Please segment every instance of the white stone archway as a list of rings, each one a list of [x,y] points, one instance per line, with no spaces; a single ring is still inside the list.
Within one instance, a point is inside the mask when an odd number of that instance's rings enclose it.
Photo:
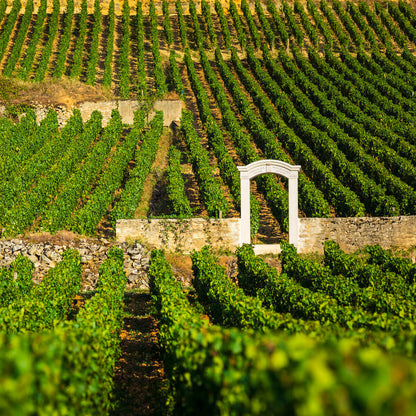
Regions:
[[[298,173],[301,167],[298,165],[291,165],[285,162],[277,160],[260,160],[247,165],[238,167],[240,174],[241,211],[240,234],[240,244],[251,244],[250,227],[250,180],[262,174],[271,173],[283,176],[288,179],[289,207],[289,242],[297,247],[298,240]]]

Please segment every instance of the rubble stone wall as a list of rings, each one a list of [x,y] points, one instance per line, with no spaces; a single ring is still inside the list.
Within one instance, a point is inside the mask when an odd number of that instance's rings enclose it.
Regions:
[[[9,266],[12,261],[19,255],[27,257],[33,262],[35,267],[34,276],[34,281],[39,283],[46,274],[48,270],[56,265],[62,258],[62,254],[66,249],[71,248],[78,250],[82,258],[83,273],[82,290],[87,291],[94,289],[98,280],[98,269],[101,263],[107,258],[106,254],[108,250],[112,245],[116,245],[124,250],[124,269],[128,277],[127,289],[148,289],[148,284],[147,273],[149,265],[150,256],[148,251],[138,243],[130,244],[125,243],[119,244],[112,244],[108,241],[102,242],[101,241],[93,242],[85,240],[74,241],[65,245],[56,245],[46,242],[34,243],[19,239],[11,240],[0,240],[0,266]]]
[[[123,123],[132,125],[134,121],[134,112],[140,107],[140,102],[133,100],[109,100],[111,101],[83,102],[78,106],[84,123],[91,117],[92,112],[96,110],[100,112],[103,116],[102,125],[106,127],[111,117],[112,109],[118,109]],[[163,125],[169,128],[173,122],[179,122],[182,113],[183,103],[181,100],[156,100],[148,115],[147,121],[151,121],[155,115],[155,111],[163,111]],[[39,123],[46,117],[49,110],[52,109],[56,111],[59,127],[63,127],[67,121],[73,114],[72,110],[67,108],[63,105],[49,107],[45,105],[35,104],[34,111],[36,115],[37,122]],[[7,114],[6,106],[0,104],[0,116]]]
[[[298,249],[300,253],[323,252],[323,241],[330,239],[336,241],[345,252],[353,252],[368,245],[378,244],[384,248],[409,249],[416,246],[416,216],[398,216],[396,217],[365,217],[343,218],[299,218],[299,230]],[[187,254],[194,249],[198,250],[208,243],[216,250],[225,249],[233,251],[239,246],[240,234],[240,218],[228,218],[220,220],[197,218],[186,220],[156,219],[118,220],[116,228],[116,240],[122,242],[136,240],[152,248],[165,248],[168,252],[180,251]],[[263,245],[261,252],[267,253],[267,245]]]

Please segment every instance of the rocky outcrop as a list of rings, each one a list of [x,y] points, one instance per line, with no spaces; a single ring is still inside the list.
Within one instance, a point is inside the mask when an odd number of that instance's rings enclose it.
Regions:
[[[82,290],[87,291],[94,290],[98,280],[98,270],[100,265],[106,258],[106,252],[112,245],[116,245],[124,250],[124,269],[127,275],[127,290],[136,289],[148,289],[148,281],[147,274],[150,258],[150,253],[142,246],[138,243],[130,244],[125,243],[113,244],[106,240],[98,240],[93,242],[82,239],[61,245],[56,245],[49,242],[40,242],[36,243],[14,238],[13,240],[0,240],[0,266],[8,266],[18,255],[22,255],[30,259],[34,264],[35,268],[34,275],[34,279],[36,283],[40,282],[50,268],[54,267],[62,258],[62,253],[68,248],[72,248],[78,250],[81,255],[83,264],[83,269]]]

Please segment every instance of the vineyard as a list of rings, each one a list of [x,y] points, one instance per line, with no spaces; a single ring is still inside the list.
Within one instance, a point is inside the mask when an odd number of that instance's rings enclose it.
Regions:
[[[252,247],[246,245],[237,251],[238,271],[236,282],[231,282],[208,247],[192,254],[195,293],[187,295],[174,277],[163,251],[153,251],[149,274],[151,286],[161,324],[159,338],[164,354],[164,361],[174,398],[174,409],[179,414],[194,414],[198,411],[208,414],[288,414],[311,415],[334,414],[395,414],[399,411],[412,414],[415,370],[413,355],[414,349],[414,265],[375,246],[371,246],[365,259],[347,255],[340,250],[335,242],[326,243],[324,260],[320,263],[300,257],[293,246],[284,242],[282,253],[282,273],[278,273],[261,258],[255,256]]]
[[[416,215],[416,8],[403,1],[268,1],[161,2],[45,0],[0,0],[0,101],[4,109],[0,122],[0,230],[3,239],[46,233],[72,232],[78,235],[114,239],[116,220],[134,218],[240,217],[240,177],[237,167],[263,159],[275,159],[301,166],[299,174],[299,216],[316,218]],[[282,242],[278,269],[245,245],[232,254],[235,268],[224,268],[209,246],[191,255],[193,286],[185,289],[174,276],[176,266],[163,251],[152,250],[148,276],[154,318],[159,322],[158,343],[166,383],[151,400],[168,403],[160,413],[191,414],[264,414],[299,415],[412,414],[415,410],[415,266],[411,261],[373,245],[357,255],[345,254],[334,241],[326,241],[323,257],[303,257],[288,242],[288,188],[286,179],[264,174],[251,182],[251,234],[253,242]],[[32,283],[33,261],[19,256],[9,266],[0,268],[0,414],[118,414],[112,392],[118,381],[113,375],[120,364],[126,278],[123,269],[123,251],[114,246],[101,266],[96,290],[81,296],[81,254],[70,248],[37,286]],[[98,110],[84,120],[74,98],[69,120],[62,126],[52,97],[47,115],[39,120],[36,106],[52,88],[83,91],[117,100],[133,100],[141,104],[131,125],[125,124],[116,108],[107,124]],[[182,100],[184,110],[179,124],[165,128],[163,111],[148,119],[153,103],[159,99]]]
[[[144,114],[153,99],[169,96],[183,99],[186,107],[179,130],[167,141],[183,153],[180,160],[166,150],[156,188],[169,203],[153,205],[142,215],[165,216],[239,216],[240,193],[237,166],[266,158],[302,165],[299,181],[300,215],[309,217],[414,215],[416,204],[416,169],[413,36],[415,13],[407,4],[349,3],[344,7],[338,2],[282,4],[281,11],[273,3],[249,5],[245,0],[238,6],[231,1],[227,10],[219,3],[190,3],[187,10],[179,3],[164,3],[159,11],[151,1],[145,16],[141,2],[133,9],[126,0],[118,15],[113,1],[105,11],[96,0],[93,14],[89,14],[86,0],[75,14],[73,0],[64,5],[56,0],[49,14],[46,0],[41,1],[35,14],[33,1],[28,1],[23,9],[19,0],[9,5],[3,0],[0,4],[0,66],[4,80],[24,82],[28,85],[66,80],[106,89],[117,98],[142,100]],[[141,152],[135,144],[140,143],[146,130],[145,115],[137,115],[134,129],[121,125],[115,113],[110,126],[102,128],[97,113],[82,122],[76,111],[64,129],[59,129],[52,111],[39,126],[30,110],[17,124],[2,119],[2,145],[5,150],[1,160],[2,194],[0,221],[4,234],[11,236],[34,230],[54,231],[64,229],[91,235],[113,228],[117,218],[134,218],[140,204],[140,183],[144,182],[158,150],[157,143]],[[265,175],[252,182],[252,236],[257,236],[260,225],[268,224],[272,229],[267,235],[284,237],[287,232],[288,203],[286,181]],[[150,165],[139,174],[135,168],[144,160]],[[261,231],[257,238],[268,240]]]

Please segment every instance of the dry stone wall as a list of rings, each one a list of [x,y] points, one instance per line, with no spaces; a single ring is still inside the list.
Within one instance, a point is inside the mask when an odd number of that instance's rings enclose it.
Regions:
[[[78,106],[84,121],[89,119],[93,111],[98,110],[103,116],[103,124],[105,127],[110,119],[112,110],[117,108],[124,124],[133,124],[134,120],[134,112],[140,107],[140,103],[138,101],[130,100],[115,100],[111,101],[85,102]],[[155,111],[163,111],[163,125],[169,127],[172,123],[172,122],[180,120],[182,112],[183,104],[182,100],[156,100],[152,109],[149,113],[147,120],[151,121],[155,114]]]
[[[313,252],[323,253],[323,241],[331,239],[337,242],[343,250],[350,253],[363,248],[367,245],[379,244],[383,248],[409,249],[416,246],[416,216],[399,216],[395,217],[365,217],[343,218],[299,218],[299,251],[304,253]]]
[[[164,249],[171,252],[179,251],[183,253],[189,253],[193,250],[199,250],[205,245],[209,245],[215,250],[219,250],[223,249],[234,250],[239,246],[240,236],[240,218],[213,219],[195,218],[190,219],[144,219],[118,220],[116,226],[116,233],[117,241],[123,242],[136,240],[151,248]]]
[[[162,248],[172,252],[179,251],[186,253],[200,249],[207,243],[217,250],[225,249],[233,251],[239,246],[240,218],[214,219],[195,218],[184,220],[164,219],[118,220],[117,225],[117,243],[106,240],[74,239],[64,243],[56,244],[49,241],[34,242],[21,239],[0,240],[0,267],[8,266],[19,254],[27,257],[35,264],[34,279],[38,284],[50,268],[54,267],[61,259],[63,251],[69,248],[78,250],[82,258],[83,272],[82,291],[94,290],[98,280],[98,267],[106,258],[106,253],[113,244],[124,250],[124,268],[128,278],[127,289],[148,289],[148,272],[151,248]],[[302,253],[317,252],[322,253],[324,240],[332,239],[339,243],[341,248],[347,252],[353,252],[368,245],[379,244],[384,248],[410,249],[415,248],[411,259],[416,262],[416,216],[409,217],[347,218],[300,218],[298,250]]]
[[[34,103],[32,106],[35,113],[37,122],[40,123],[47,115],[49,110],[52,109],[57,113],[57,118],[59,127],[61,128],[65,125],[68,120],[72,115],[72,110],[67,109],[66,106],[62,106],[58,105],[54,106],[48,106]],[[7,116],[8,112],[5,105],[0,105],[0,117]]]
[[[368,245],[378,244],[386,249],[393,248],[406,250],[412,248],[416,248],[416,216],[400,216],[396,217],[365,217],[343,218],[299,218],[298,252],[303,253],[309,253],[314,252],[323,253],[323,241],[330,239],[336,241],[344,251],[351,253]],[[180,251],[187,254],[194,249],[199,250],[207,243],[217,250],[225,249],[233,251],[240,245],[240,218],[228,218],[220,220],[197,218],[186,220],[156,219],[118,220],[116,227],[116,239],[120,242],[132,241],[136,240],[152,248],[163,248],[170,252]],[[281,252],[276,245],[255,245],[256,252],[263,254]]]
[[[78,107],[84,122],[90,118],[93,111],[98,111],[103,115],[102,125],[106,127],[111,117],[112,109],[118,109],[123,123],[132,125],[134,121],[134,113],[140,106],[140,102],[133,100],[111,100],[109,101],[83,102]],[[170,127],[173,122],[179,122],[182,113],[183,103],[181,100],[156,100],[148,115],[147,121],[151,121],[155,115],[155,111],[163,111],[163,120],[164,126]],[[44,119],[47,115],[49,110],[51,109],[56,110],[59,127],[63,127],[72,114],[72,109],[69,109],[64,106],[48,106],[34,103],[33,107],[36,117],[38,123]],[[0,104],[0,116],[7,115],[7,111],[6,106]]]
[[[101,263],[107,258],[106,254],[108,250],[113,244],[105,240],[90,241],[83,239],[69,242],[66,244],[58,245],[47,242],[42,242],[36,243],[14,238],[13,240],[0,240],[0,267],[8,266],[19,254],[29,258],[33,262],[35,267],[34,276],[34,282],[39,283],[50,268],[54,267],[62,258],[62,253],[68,248],[72,248],[78,250],[82,258],[83,273],[82,290],[85,291],[94,290],[98,280],[98,269]],[[147,274],[150,258],[150,253],[143,246],[138,243],[131,244],[123,243],[114,245],[124,249],[124,269],[128,277],[127,289],[148,289],[148,281]]]

